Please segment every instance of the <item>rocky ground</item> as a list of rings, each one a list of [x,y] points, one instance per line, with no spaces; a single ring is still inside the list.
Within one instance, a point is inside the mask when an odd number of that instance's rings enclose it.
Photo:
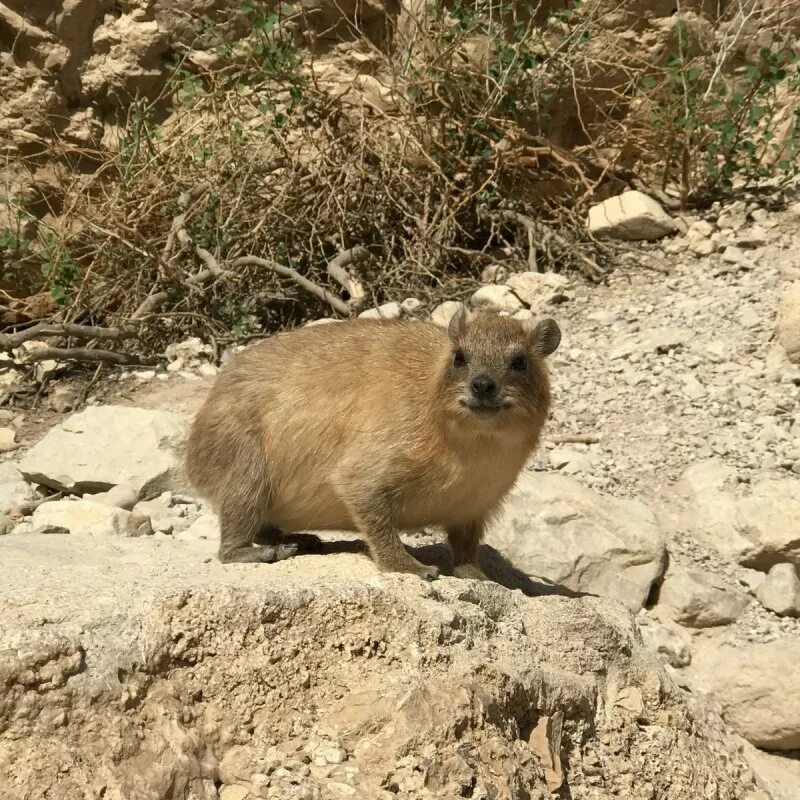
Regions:
[[[0,475],[0,589],[4,610],[0,638],[0,797],[152,798],[504,797],[800,798],[800,431],[800,303],[800,207],[772,211],[740,202],[675,222],[676,234],[633,247],[606,284],[490,269],[470,304],[513,314],[554,316],[563,330],[562,346],[552,361],[555,407],[543,448],[521,480],[483,554],[485,570],[501,585],[478,585],[445,577],[430,587],[403,577],[380,576],[350,537],[331,537],[328,553],[267,565],[221,565],[214,559],[216,520],[186,488],[180,469],[181,437],[217,371],[210,350],[193,341],[172,349],[167,371],[140,371],[95,389],[86,410],[70,413],[70,385],[59,387],[63,413],[6,415],[7,460]],[[448,566],[438,535],[431,533],[408,540],[426,558]],[[399,298],[380,313],[422,316],[426,310]],[[42,485],[70,496],[32,508]],[[432,313],[441,322],[454,310],[447,303]]]

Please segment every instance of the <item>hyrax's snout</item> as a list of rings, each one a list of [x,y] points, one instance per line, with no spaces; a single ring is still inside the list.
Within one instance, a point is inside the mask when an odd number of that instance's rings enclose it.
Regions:
[[[493,378],[487,373],[482,373],[474,377],[470,382],[470,390],[475,399],[480,401],[493,400],[497,393],[497,384]]]

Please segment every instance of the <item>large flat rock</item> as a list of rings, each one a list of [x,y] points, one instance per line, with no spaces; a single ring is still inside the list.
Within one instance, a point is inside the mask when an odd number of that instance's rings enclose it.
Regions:
[[[126,485],[143,497],[150,497],[182,483],[182,452],[187,430],[187,420],[183,417],[166,411],[109,405],[88,407],[49,431],[40,442],[31,448],[19,464],[19,469],[29,481],[60,490],[78,493],[105,491],[116,485]]]
[[[443,578],[430,585],[411,576],[379,575],[367,557],[350,554],[299,557],[272,565],[223,565],[208,557],[206,544],[162,538],[119,539],[13,534],[0,539],[0,674],[5,691],[0,709],[0,797],[33,799],[94,797],[207,799],[272,797],[415,799],[460,797],[547,798],[556,786],[569,797],[648,797],[654,800],[696,800],[698,788],[713,786],[717,800],[741,798],[745,765],[734,756],[724,760],[698,729],[678,690],[646,651],[629,612],[616,602],[591,597],[533,596],[492,583]]]
[[[575,590],[615,598],[636,611],[643,606],[653,584],[662,574],[665,561],[665,539],[651,510],[642,502],[605,496],[569,478],[558,475],[524,473],[508,500],[504,514],[490,532],[489,540],[519,569],[532,576],[544,577]]]

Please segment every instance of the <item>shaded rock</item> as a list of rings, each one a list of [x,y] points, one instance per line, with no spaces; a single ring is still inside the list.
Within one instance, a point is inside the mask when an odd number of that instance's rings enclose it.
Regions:
[[[764,800],[797,800],[800,783],[800,759],[796,754],[792,758],[789,753],[785,756],[759,750],[748,743],[743,742],[742,753],[755,776],[756,784],[770,795]]]
[[[56,489],[79,493],[105,491],[116,485],[127,485],[142,497],[151,497],[173,486],[182,479],[181,453],[187,425],[184,419],[170,412],[119,406],[98,406],[85,408],[48,432],[43,439],[27,453],[20,463],[20,470],[28,480]]]
[[[793,563],[775,564],[770,570],[766,578],[756,589],[756,596],[764,607],[784,616],[800,616],[800,579]]]
[[[152,529],[148,519],[116,507],[86,500],[59,500],[40,505],[33,513],[32,522],[34,528],[46,526],[66,529],[73,535],[108,536],[135,537],[152,534]]]
[[[533,576],[544,577],[573,589],[613,597],[636,611],[644,605],[653,583],[660,577],[664,566],[665,550],[664,536],[651,510],[639,501],[604,496],[567,477],[555,475],[523,473],[510,496],[503,514],[490,535],[489,541],[504,553],[516,567]]]
[[[509,287],[504,285],[490,285],[479,288],[471,297],[469,303],[473,309],[492,312],[513,312],[523,308],[523,303]]]
[[[590,208],[588,219],[588,230],[596,236],[628,240],[649,240],[656,239],[675,232],[676,228],[675,223],[658,202],[641,192],[633,190],[625,192]]]
[[[662,584],[659,596],[659,603],[665,605],[674,620],[685,626],[699,628],[730,624],[738,618],[750,602],[747,594],[730,586],[711,573],[697,569],[676,568],[668,571]]]
[[[724,645],[709,650],[700,664],[696,658],[692,668],[698,686],[711,694],[722,707],[725,718],[742,736],[756,746],[771,750],[792,750],[800,748],[800,670],[796,669],[800,661],[800,640],[786,638],[770,642],[733,646]]]
[[[778,340],[785,350],[788,357],[793,363],[800,363],[800,282],[796,282],[783,291],[780,301],[777,320],[777,332]]]
[[[754,484],[743,494],[735,493],[731,484],[736,472],[717,459],[696,463],[685,472],[681,482],[682,488],[691,504],[691,512],[695,522],[695,534],[721,553],[745,566],[766,571],[776,563],[787,562],[800,566],[800,478],[766,479]]]

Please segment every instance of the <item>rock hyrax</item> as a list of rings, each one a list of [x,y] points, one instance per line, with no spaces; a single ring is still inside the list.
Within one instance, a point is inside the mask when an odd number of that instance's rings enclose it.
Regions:
[[[221,373],[192,426],[188,448],[188,475],[199,492],[211,501],[221,520],[221,561],[272,561],[277,557],[274,546],[253,546],[263,532],[356,531],[363,534],[375,563],[383,570],[409,572],[430,580],[438,576],[437,568],[420,563],[404,548],[398,532],[442,525],[452,546],[456,576],[485,578],[477,563],[477,549],[486,528],[536,446],[549,407],[550,393],[544,358],[557,350],[561,331],[552,319],[533,324],[488,314],[469,315],[463,308],[446,329],[427,322],[362,320],[307,327],[260,342],[237,354]]]

